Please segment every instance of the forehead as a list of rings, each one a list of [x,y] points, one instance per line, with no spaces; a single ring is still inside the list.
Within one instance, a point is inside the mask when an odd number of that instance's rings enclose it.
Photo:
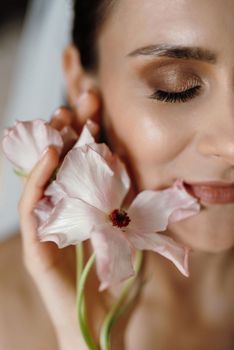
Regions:
[[[112,12],[109,16],[100,34],[99,39],[100,48],[108,51],[116,55],[125,55],[141,46],[151,45],[161,43],[169,43],[173,45],[195,46],[199,46],[211,49],[222,53],[227,56],[228,51],[232,57],[234,53],[234,27],[233,23],[234,13],[234,0],[116,0],[116,4]]]

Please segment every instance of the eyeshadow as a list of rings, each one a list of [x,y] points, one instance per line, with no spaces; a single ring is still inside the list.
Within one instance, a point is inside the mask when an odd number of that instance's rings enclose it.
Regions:
[[[162,89],[175,90],[183,90],[202,83],[201,79],[193,72],[190,70],[181,68],[175,67],[165,67],[153,70],[152,72],[148,72],[143,78],[149,86],[155,87],[156,85]]]

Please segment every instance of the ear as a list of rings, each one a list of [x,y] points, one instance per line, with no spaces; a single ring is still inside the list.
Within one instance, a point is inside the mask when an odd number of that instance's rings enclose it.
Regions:
[[[85,71],[81,63],[80,56],[78,49],[74,45],[70,45],[64,50],[63,57],[63,66],[67,88],[67,96],[69,104],[73,108],[77,115],[78,121],[80,123],[83,125],[87,119],[91,119],[99,123],[99,113],[101,104],[101,100],[96,81],[95,76]]]

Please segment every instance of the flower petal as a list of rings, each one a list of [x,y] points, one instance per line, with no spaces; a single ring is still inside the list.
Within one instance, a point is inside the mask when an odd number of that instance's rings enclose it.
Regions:
[[[103,224],[106,219],[105,215],[101,211],[78,199],[68,198],[63,198],[56,206],[52,212],[47,222],[46,222],[41,226],[39,227],[38,232],[39,238],[44,241],[49,239],[50,241],[52,236],[56,239],[56,243],[58,244],[59,248],[62,248],[69,245],[76,244],[86,239],[90,238],[90,231],[94,225],[99,224]]]
[[[106,224],[101,226],[95,226],[91,233],[91,242],[96,255],[97,273],[101,283],[98,291],[102,291],[110,286],[115,285],[128,278],[135,274],[133,267],[132,260],[132,248],[128,240],[124,236],[121,230],[115,228],[110,225]]]
[[[118,158],[118,156],[112,153],[106,144],[102,143],[103,144],[92,143],[94,144],[90,144],[90,147],[99,154],[103,157],[116,176],[116,179],[119,183],[119,190],[122,192],[120,197],[124,199],[130,188],[130,179],[126,170],[125,164]],[[122,202],[124,200],[121,200],[121,204]]]
[[[44,191],[45,196],[50,197],[50,199],[54,206],[63,198],[67,196],[66,194],[61,187],[55,180],[46,188],[45,193]]]
[[[163,256],[173,262],[174,264],[182,274],[188,277],[189,276],[188,267],[188,257],[189,249],[183,246],[176,242],[171,238],[163,234],[153,233],[148,233],[142,234],[135,231],[129,230],[128,233],[128,238],[135,247],[136,249],[143,250],[150,250],[155,252]]]
[[[57,182],[67,194],[68,196],[81,199],[105,212],[110,212],[114,209],[120,207],[127,190],[126,185],[126,181],[122,174],[122,168],[118,167],[119,172],[114,173],[114,172],[106,161],[97,151],[92,149],[93,145],[87,145],[73,149],[68,153],[57,175]]]
[[[169,223],[171,223],[182,220],[191,216],[196,215],[200,211],[201,207],[196,198],[195,198],[189,194],[186,190],[182,180],[178,179],[179,180],[176,180],[173,186],[173,188],[179,190],[180,202],[180,208],[174,210],[170,217],[169,218]]]
[[[54,207],[53,203],[52,202],[49,197],[45,197],[39,201],[34,209],[34,213],[35,213],[39,221],[39,225],[41,225],[48,220],[52,211]]]
[[[172,187],[161,191],[153,191],[147,190],[139,193],[133,201],[128,210],[131,221],[130,226],[131,227],[143,232],[157,232],[165,230],[170,220],[177,221],[198,213],[200,206],[198,205],[197,200],[188,194],[184,189],[177,186]],[[174,214],[175,210],[177,214]]]
[[[26,173],[30,172],[40,157],[43,152],[47,147],[52,145],[57,148],[58,152],[61,153],[63,142],[60,133],[56,130],[51,127],[43,120],[38,119],[32,121],[18,122],[11,128],[5,131],[5,136],[3,140],[3,148],[4,152],[9,160],[20,170]]]
[[[86,145],[86,144],[90,144],[95,142],[95,140],[92,134],[93,129],[98,126],[97,125],[97,124],[89,120],[84,126],[82,130],[78,140],[74,146],[74,148],[80,147]]]

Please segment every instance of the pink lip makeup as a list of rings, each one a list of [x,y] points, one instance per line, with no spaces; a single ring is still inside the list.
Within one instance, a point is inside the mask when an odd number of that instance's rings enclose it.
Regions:
[[[184,184],[187,191],[196,198],[203,202],[203,203],[212,204],[220,204],[233,203],[234,201],[234,184],[228,184],[217,182],[191,183],[192,184],[188,183],[185,182]]]

